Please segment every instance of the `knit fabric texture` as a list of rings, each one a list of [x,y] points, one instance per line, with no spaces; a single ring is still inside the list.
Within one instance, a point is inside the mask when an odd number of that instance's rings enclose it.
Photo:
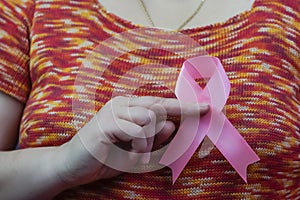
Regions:
[[[96,0],[77,1],[73,0],[12,0],[1,0],[0,5],[0,90],[26,104],[21,123],[19,135],[19,148],[23,148],[60,145],[70,140],[93,116],[100,108],[114,96],[121,95],[175,97],[172,89],[176,83],[176,78],[184,61],[200,52],[220,58],[231,84],[230,95],[225,107],[226,116],[261,159],[248,167],[248,184],[245,183],[219,151],[216,147],[204,158],[199,158],[199,148],[195,153],[176,182],[172,186],[171,171],[167,167],[153,172],[143,173],[126,173],[108,180],[101,180],[64,191],[57,199],[216,199],[300,199],[300,71],[300,0],[256,0],[251,9],[235,16],[224,22],[195,28],[185,29],[178,32],[197,42],[199,48],[186,50],[185,46],[186,42],[170,37],[168,45],[161,48],[139,48],[124,52],[120,51],[131,47],[132,43],[128,38],[118,38],[118,34],[130,31],[134,34],[133,40],[139,41],[141,46],[149,47],[160,40],[146,38],[133,31],[144,27],[123,19],[108,11]],[[107,48],[106,55],[99,55],[99,66],[108,62],[109,53],[116,54],[123,52],[104,69],[82,68],[87,57],[95,52],[95,48],[111,37],[116,39],[108,46],[103,45],[102,49]],[[149,65],[145,70],[133,70],[136,66]],[[78,94],[76,85],[84,85],[85,89]],[[155,34],[165,32],[158,29],[150,29]],[[134,80],[143,81],[136,89]],[[90,92],[94,92],[94,99],[87,98]],[[170,85],[159,84],[167,80]],[[81,106],[74,109],[74,102]],[[130,78],[120,82],[125,76]],[[177,50],[185,54],[176,54]],[[102,76],[91,76],[98,73]]]

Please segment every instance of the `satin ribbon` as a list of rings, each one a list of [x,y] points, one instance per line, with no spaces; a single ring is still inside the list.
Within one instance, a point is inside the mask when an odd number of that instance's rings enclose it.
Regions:
[[[219,150],[241,177],[247,184],[247,167],[260,159],[226,117],[222,111],[226,103],[230,90],[230,84],[223,67],[219,59],[214,57],[204,56],[199,56],[185,60],[176,84],[175,93],[178,99],[182,103],[208,102],[210,106],[210,112],[200,118],[190,117],[185,118],[181,124],[178,131],[160,160],[160,163],[171,168],[173,185],[182,171],[203,140],[206,135]],[[210,79],[203,90],[194,80],[198,78]]]

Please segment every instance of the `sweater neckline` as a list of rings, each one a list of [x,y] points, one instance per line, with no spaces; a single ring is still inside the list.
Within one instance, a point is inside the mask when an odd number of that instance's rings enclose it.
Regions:
[[[182,29],[177,31],[177,32],[188,33],[190,33],[202,31],[215,28],[222,27],[232,24],[241,20],[247,19],[251,13],[252,14],[254,12],[259,0],[254,0],[254,1],[250,9],[241,12],[233,16],[226,20],[206,25]],[[176,31],[176,30],[167,29],[155,27],[151,27],[138,24],[124,18],[123,18],[112,12],[107,10],[98,0],[92,0],[96,3],[95,4],[99,11],[100,10],[102,14],[107,16],[107,20],[111,21],[115,23],[116,22],[123,26],[125,28],[130,28],[134,29],[143,28],[154,28],[160,30]]]

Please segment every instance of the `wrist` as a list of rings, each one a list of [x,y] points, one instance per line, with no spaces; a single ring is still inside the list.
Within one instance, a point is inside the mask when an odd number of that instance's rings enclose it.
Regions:
[[[61,148],[59,147],[47,147],[49,148],[47,153],[49,152],[48,156],[45,156],[43,161],[41,162],[47,163],[42,165],[46,167],[44,167],[44,179],[47,180],[49,186],[48,190],[52,191],[52,194],[57,195],[67,189],[72,187],[72,185],[68,183],[63,181],[62,176],[61,178],[60,173],[62,166],[60,165],[64,164],[61,161],[62,154],[61,153]]]
[[[76,135],[68,142],[64,144],[57,148],[57,152],[55,154],[60,156],[56,160],[58,161],[55,165],[56,171],[56,176],[64,188],[69,188],[85,184],[97,180],[94,172],[98,171],[99,168],[102,164],[93,157],[85,148],[82,144],[78,136]]]
[[[70,149],[71,147],[70,141],[56,148],[54,154],[54,159],[52,159],[56,161],[52,163],[53,175],[55,178],[57,182],[64,190],[73,187],[80,185],[80,184],[77,180],[70,178],[71,176],[69,170],[71,155],[72,150]]]

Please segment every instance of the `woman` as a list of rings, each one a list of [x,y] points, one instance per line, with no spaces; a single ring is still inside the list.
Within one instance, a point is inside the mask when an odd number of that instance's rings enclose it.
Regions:
[[[298,199],[300,194],[299,123],[300,94],[299,89],[300,72],[299,39],[300,6],[298,0],[242,1],[233,0],[219,1],[154,1],[148,2],[130,0],[122,1],[38,1],[6,1],[1,2],[0,60],[1,72],[0,80],[1,98],[0,146],[1,150],[0,189],[0,199],[56,199],[261,199]],[[98,161],[109,161],[111,142],[131,152],[146,152],[166,142],[176,129],[181,112],[190,115],[209,112],[206,104],[192,104],[180,105],[169,87],[160,87],[146,82],[132,91],[129,84],[121,84],[122,77],[140,78],[150,74],[150,82],[175,76],[162,67],[154,67],[132,74],[133,67],[153,63],[180,69],[185,59],[204,52],[220,59],[231,82],[231,92],[225,108],[227,117],[262,160],[248,167],[248,184],[244,183],[216,148],[203,158],[196,152],[174,185],[171,184],[171,172],[168,168],[146,173],[123,173]],[[171,29],[196,41],[201,50],[189,52],[180,57],[172,50],[186,45],[177,41],[166,48],[137,48],[117,56],[104,71],[96,72],[97,76],[91,78],[85,75],[94,73],[83,66],[88,56],[100,52],[95,50],[100,45],[100,50],[107,47],[106,41],[110,38],[115,38],[112,54],[128,46],[127,39],[116,37],[129,30],[142,29],[147,26],[157,26],[156,33],[163,28]],[[147,158],[127,155],[128,157],[112,157],[120,163],[126,163],[126,170],[138,162],[147,162]],[[84,95],[92,88],[92,96],[81,96],[76,93],[77,85],[84,86]],[[160,127],[154,141],[149,130]],[[155,40],[144,39],[138,34],[143,44],[152,44]],[[160,119],[162,109],[168,117],[166,121]],[[175,86],[176,78],[171,78],[170,85]],[[106,63],[107,54],[98,62]],[[137,98],[121,97],[129,94]],[[14,150],[18,138],[18,150]]]

